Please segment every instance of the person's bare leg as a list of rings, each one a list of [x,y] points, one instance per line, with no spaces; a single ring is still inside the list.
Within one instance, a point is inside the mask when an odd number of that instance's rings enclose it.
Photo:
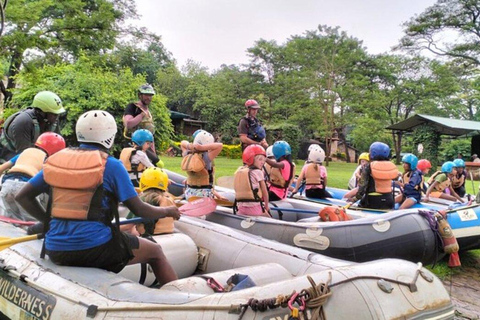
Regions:
[[[356,195],[358,191],[358,187],[355,188],[347,192],[343,197],[343,199],[348,199]]]
[[[400,209],[406,209],[412,207],[416,202],[413,200],[409,198],[407,198],[401,205],[399,208]]]
[[[143,263],[148,263],[152,268],[157,280],[161,286],[171,281],[177,280],[178,278],[177,274],[168,261],[160,245],[149,240],[143,238],[139,238],[139,249],[134,249],[132,253],[136,256],[128,264]]]

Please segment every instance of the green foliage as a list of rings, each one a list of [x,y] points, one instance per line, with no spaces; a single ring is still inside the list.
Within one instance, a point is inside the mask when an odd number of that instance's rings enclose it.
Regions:
[[[425,159],[429,160],[432,166],[430,173],[435,172],[438,165],[442,163],[439,162],[439,148],[441,140],[440,135],[433,127],[428,125],[420,126],[415,129],[413,135],[413,141],[415,145],[422,144],[423,146],[423,150],[422,154],[418,154],[418,151],[415,153],[419,159]]]
[[[267,128],[267,136],[269,144],[272,145],[275,141],[282,140],[288,142],[291,148],[292,152],[292,157],[296,158],[299,150],[301,141],[303,137],[301,129],[296,125],[290,123],[282,122],[284,123],[279,123],[275,125],[269,125]]]
[[[442,141],[441,150],[440,154],[442,162],[449,161],[456,158],[460,152],[464,157],[464,159],[469,159],[471,152],[471,143],[470,139],[463,138],[465,139],[457,139],[445,141],[445,140]]]
[[[241,145],[225,145],[224,143],[221,153],[218,155],[225,157],[229,159],[241,159],[242,157],[242,152]]]
[[[84,57],[74,64],[60,64],[53,66],[47,66],[33,71],[20,73],[17,80],[23,85],[16,90],[12,101],[14,105],[25,107],[30,105],[34,96],[38,91],[45,90],[53,91],[59,95],[68,113],[66,122],[61,132],[70,146],[76,144],[75,130],[74,126],[78,117],[86,111],[98,109],[110,112],[117,119],[118,130],[114,152],[118,152],[126,142],[122,135],[123,128],[122,119],[123,113],[127,104],[136,100],[136,89],[146,81],[141,75],[133,76],[129,69],[122,69],[115,72],[96,67],[89,59]],[[166,108],[166,98],[161,95],[155,95],[150,108],[156,122],[156,139],[157,147],[164,147],[169,144],[171,135],[173,130],[168,110]]]

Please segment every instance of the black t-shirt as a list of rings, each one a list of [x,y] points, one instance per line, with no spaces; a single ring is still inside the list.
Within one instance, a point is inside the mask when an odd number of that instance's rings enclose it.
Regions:
[[[134,117],[135,117],[143,112],[142,111],[141,109],[137,107],[135,103],[132,103],[128,104],[125,110],[124,115],[131,115]]]

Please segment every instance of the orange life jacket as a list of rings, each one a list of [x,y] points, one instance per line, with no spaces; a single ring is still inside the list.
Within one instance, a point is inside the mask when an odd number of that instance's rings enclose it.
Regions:
[[[100,216],[102,208],[101,206],[103,190],[103,175],[108,154],[97,150],[88,150],[67,148],[56,153],[48,158],[44,165],[44,179],[52,188],[52,199],[51,216],[55,218],[79,220],[90,220],[97,221],[101,219],[111,219],[111,217],[104,217]]]
[[[374,161],[370,163],[371,173],[375,183],[375,192],[384,194],[392,192],[392,180],[398,177],[399,172],[397,167],[392,162],[388,161]]]
[[[21,173],[27,175],[31,177],[35,176],[42,168],[44,162],[47,155],[44,151],[38,148],[27,148],[20,154],[15,164],[9,171],[11,173]]]
[[[305,175],[306,185],[323,185],[324,180],[323,179],[320,175],[320,165],[319,165],[315,163],[309,163],[306,168],[305,171]]]
[[[147,191],[139,195],[141,200],[152,205],[160,207],[166,207],[175,205],[172,195],[167,192],[158,191],[154,189],[151,191]],[[152,235],[162,234],[169,233],[173,233],[174,229],[174,219],[170,217],[167,217],[156,220],[153,231]],[[144,233],[140,232],[142,227],[145,229],[145,225],[142,223],[137,225],[137,229],[140,229],[139,231],[142,235]]]
[[[251,179],[250,174],[251,169],[247,166],[242,166],[235,172],[234,179],[235,200],[238,202],[261,202],[263,198],[261,197],[263,196],[260,188],[254,189],[253,188]]]
[[[294,167],[293,163],[289,162],[290,164],[290,168],[289,179],[285,180],[281,172],[281,169],[279,168],[272,167],[270,175],[270,184],[273,186],[280,188],[287,189],[289,186],[293,178],[293,174],[295,170],[295,165]]]
[[[141,163],[137,165],[132,165],[131,160],[132,156],[136,153],[137,149],[132,147],[127,147],[129,148],[125,148],[121,151],[120,158],[121,161],[129,173],[135,173],[142,172],[145,170],[145,166]]]
[[[182,160],[181,166],[182,170],[186,171],[187,175],[187,183],[188,187],[199,188],[212,188],[213,182],[213,164],[212,166],[212,170],[208,171],[205,162],[202,157],[202,153],[188,153]]]

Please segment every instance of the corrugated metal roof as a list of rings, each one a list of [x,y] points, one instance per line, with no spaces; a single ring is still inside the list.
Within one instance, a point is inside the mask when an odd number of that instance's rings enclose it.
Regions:
[[[191,116],[187,114],[175,111],[169,110],[170,112],[170,118],[173,119],[178,119],[191,118]]]
[[[476,121],[462,120],[439,117],[426,115],[417,114],[407,119],[392,125],[386,128],[390,130],[411,131],[418,126],[427,124],[434,127],[440,134],[457,136],[464,135],[477,131],[480,133],[480,122]]]

